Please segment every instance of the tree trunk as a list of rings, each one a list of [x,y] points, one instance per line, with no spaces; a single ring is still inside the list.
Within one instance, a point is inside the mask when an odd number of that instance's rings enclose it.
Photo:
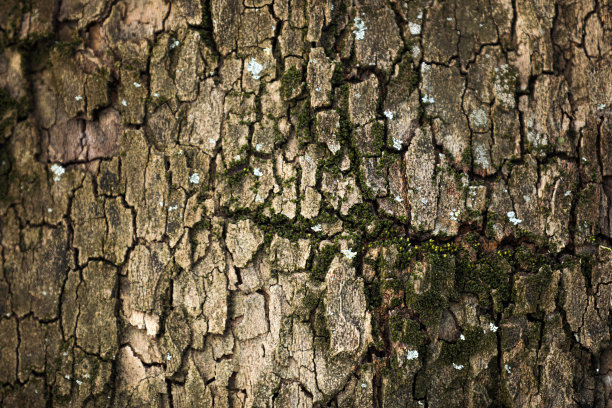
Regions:
[[[201,0],[30,0],[0,1],[0,405],[7,407],[582,407],[612,408],[612,6],[606,0],[461,0]]]

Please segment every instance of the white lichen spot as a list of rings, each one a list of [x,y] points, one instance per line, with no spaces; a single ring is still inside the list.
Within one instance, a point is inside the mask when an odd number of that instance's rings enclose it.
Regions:
[[[447,19],[446,20],[450,22],[454,19],[451,17],[447,17]]]
[[[565,192],[564,196],[567,197],[571,195],[572,191],[570,190],[569,190]]]
[[[515,226],[522,222],[522,220],[517,218],[516,219],[516,215],[514,211],[509,211],[507,214],[507,216],[510,222],[514,224]]]
[[[169,353],[167,353],[166,358],[167,361],[170,361],[172,359],[172,355]]]
[[[490,167],[490,161],[489,163],[488,152],[486,146],[482,144],[478,144],[474,149],[474,161],[477,166],[483,169],[486,169]]]
[[[263,149],[263,145],[261,143],[257,143],[255,147],[256,151],[258,151],[258,152],[262,150]]]
[[[160,95],[156,92],[155,92],[151,95],[155,98],[158,98],[159,96]]]
[[[385,110],[384,112],[384,116],[388,118],[390,120],[392,120],[394,118],[394,114],[393,112],[389,110]]]
[[[321,88],[320,87],[316,87],[315,90],[317,92],[321,92]]]
[[[76,382],[78,386],[79,384],[79,386],[83,384],[83,382],[77,379]]]
[[[80,95],[76,95],[78,96],[75,96],[75,100],[78,101],[82,101],[83,99],[84,98]]]
[[[413,360],[418,358],[419,354],[417,350],[408,350],[406,355],[406,359],[409,360]]]
[[[392,137],[393,145],[393,147],[397,150],[401,150],[402,146],[402,141],[397,139],[394,137]]]
[[[240,155],[236,155],[234,158],[235,161],[239,161],[241,160],[241,156]]]
[[[456,209],[454,209],[449,212],[449,216],[452,221],[458,221],[458,217],[460,216],[461,211]]]
[[[322,231],[322,227],[321,224],[316,224],[318,225],[315,225],[311,227],[312,231],[316,232],[320,232]]]
[[[164,203],[165,202],[161,201],[159,202],[159,206],[163,208],[164,207]]]
[[[425,94],[421,99],[422,102],[426,104],[432,104],[436,101],[435,100],[431,95]]]
[[[489,122],[489,120],[486,112],[482,109],[478,108],[478,109],[473,110],[470,115],[470,117],[474,125],[479,128],[483,128],[487,126]]]
[[[195,184],[199,184],[200,180],[200,177],[198,173],[196,172],[192,174],[189,179],[190,183]]]
[[[462,334],[459,336],[460,340],[465,341],[466,338],[465,338],[464,334]]]
[[[264,176],[263,175],[263,174],[259,168],[255,168],[253,172],[255,176],[260,177]]]
[[[409,23],[409,28],[411,35],[415,35],[413,36],[420,35],[421,33],[421,25],[416,23],[410,22]]]
[[[328,144],[328,149],[333,153],[331,154],[336,154],[341,148],[340,144],[336,142],[331,142],[329,143]]]
[[[49,208],[47,209],[48,213],[52,213],[53,211],[53,209],[51,208]]]
[[[172,212],[177,210],[178,209],[178,205],[173,205],[175,206],[169,206],[168,208],[168,212]]]
[[[417,19],[419,19],[419,20],[423,18],[423,13],[421,12],[417,15]]]
[[[213,146],[216,144],[216,140],[213,138],[209,138],[209,144]]]
[[[365,36],[365,32],[367,29],[363,20],[359,17],[355,17],[354,20],[354,28],[353,32],[356,40],[363,40]]]
[[[418,401],[418,405],[423,406],[424,406],[424,403],[422,401]]]
[[[597,109],[600,110],[604,110],[606,108],[606,104],[600,103],[598,104],[597,105]]]
[[[140,88],[142,85],[141,84],[137,82],[133,82],[133,86],[137,88]]]
[[[251,58],[251,59],[247,64],[247,71],[249,71],[255,80],[259,80],[261,76],[261,72],[263,71],[263,65],[259,63],[254,59],[256,58]]]
[[[259,203],[263,203],[264,202],[264,198],[258,193],[257,193],[255,198],[255,202]]]
[[[67,374],[64,376],[65,379],[70,380],[71,378],[71,376]]]
[[[489,325],[489,329],[490,331],[496,333],[499,328],[499,327],[495,325],[495,324],[491,322]]]
[[[424,198],[420,198],[422,199],[420,200],[422,203],[422,204],[426,205],[428,204],[428,200]]]
[[[509,365],[507,364],[505,364],[504,367],[507,373],[509,374],[511,373],[511,369]]]
[[[56,182],[60,181],[61,177],[65,172],[65,168],[58,164],[53,164],[50,169],[52,170],[50,171],[54,174],[53,179]]]
[[[47,293],[44,289],[42,292],[43,297],[44,296],[48,295],[47,294]]]
[[[349,248],[341,251],[347,259],[351,260],[352,259],[357,255],[357,252],[353,252],[352,249],[353,248]]]
[[[460,365],[453,363],[453,367],[458,370],[462,370],[464,367],[464,365],[458,364]]]
[[[586,157],[582,157],[582,161],[585,162],[587,162],[587,158]]]
[[[403,202],[403,199],[398,195],[396,195],[394,199],[396,202],[401,203]]]
[[[419,47],[417,45],[413,45],[411,49],[411,52],[413,59],[417,60],[420,56],[421,55],[421,51]]]
[[[125,107],[127,107],[127,101],[124,99],[123,98],[121,104]]]

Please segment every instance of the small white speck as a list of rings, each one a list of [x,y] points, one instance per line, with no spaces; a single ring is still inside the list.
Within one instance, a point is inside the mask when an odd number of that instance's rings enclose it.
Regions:
[[[451,21],[454,19],[452,17],[448,17],[446,20],[450,22]]]
[[[322,227],[321,224],[317,224],[317,225],[311,227],[312,231],[316,232],[320,232],[322,231]]]
[[[428,202],[428,200],[424,198],[421,198],[421,202],[426,205]]]
[[[159,202],[160,207],[164,208],[162,207],[164,207],[164,202],[162,201]]]
[[[504,367],[507,373],[509,374],[511,373],[511,369],[509,365],[507,364],[505,364]]]
[[[264,48],[264,50],[263,50],[265,54],[270,55],[271,51],[270,48]]]
[[[416,23],[410,22],[409,23],[409,28],[411,35],[415,35],[414,36],[421,34],[421,25]]]
[[[417,350],[408,350],[406,355],[406,359],[409,360],[413,360],[418,358],[419,354]]]
[[[71,379],[70,375],[66,374],[64,377],[66,378],[64,379],[70,380]]]
[[[48,213],[52,213],[53,211],[53,209],[51,208],[49,208],[47,209]]]
[[[398,195],[396,196],[395,196],[394,200],[399,203],[402,203],[403,201],[403,199]]]
[[[76,382],[78,386],[79,384],[79,386],[83,384],[83,382],[77,379]]]
[[[567,197],[571,195],[572,191],[571,190],[567,190],[569,191],[566,191],[564,195],[566,196],[564,197]]]
[[[90,375],[88,374],[84,374],[84,378],[89,379],[90,377]]]
[[[123,98],[121,104],[125,107],[127,107],[127,101],[124,99]]]
[[[394,113],[389,110],[385,110],[384,112],[384,116],[388,118],[390,120],[392,120],[394,117]]]
[[[517,218],[516,219],[516,215],[514,211],[509,211],[507,214],[507,216],[510,222],[514,224],[515,226],[522,222],[522,220]]]
[[[47,294],[47,293],[44,289],[42,292],[43,297],[44,296],[48,295]]]
[[[368,388],[367,387],[366,383],[361,383],[361,388],[366,389],[364,388]]]
[[[423,13],[421,12],[417,15],[417,19],[422,19],[423,17]]]
[[[57,164],[53,164],[51,167],[51,171],[53,172],[54,176],[53,175],[53,180],[57,182],[60,181],[61,177],[65,172],[65,170],[61,165]]]
[[[352,249],[353,248],[349,248],[341,251],[348,260],[353,259],[357,254],[357,252],[353,252]]]
[[[199,184],[200,180],[200,177],[198,173],[196,172],[192,174],[189,179],[190,183],[195,184]]]
[[[263,175],[263,174],[259,168],[255,168],[253,172],[255,176],[260,177],[264,176]]]
[[[587,162],[587,158],[586,157],[582,157],[582,161],[585,162]]]
[[[261,72],[263,71],[263,65],[262,65],[255,60],[255,58],[251,58],[251,59],[247,64],[246,68],[251,74],[253,78],[253,79],[258,80],[260,79]]]
[[[178,209],[178,205],[173,205],[175,206],[169,206],[168,209],[169,212],[176,211]]]
[[[489,328],[491,332],[498,332],[496,331],[500,328],[499,327],[495,325],[495,324],[491,322],[489,325]]]
[[[466,338],[465,338],[464,334],[461,334],[459,338],[461,339],[459,340],[465,341]]]
[[[435,101],[433,97],[427,94],[423,96],[421,100],[422,100],[423,103],[429,104],[433,104]]]
[[[80,95],[76,95],[78,96],[75,96],[75,100],[78,101],[82,101],[83,99],[84,98]]]
[[[152,95],[153,97],[158,98],[159,96],[160,95],[156,92],[155,91]]]
[[[140,83],[134,82],[133,81],[133,86],[137,88],[140,88],[142,85]]]
[[[364,22],[363,21],[360,17],[355,17],[354,20],[354,28],[353,32],[356,40],[363,40],[365,36],[365,32],[367,29]]]
[[[316,87],[315,90],[317,92],[321,92],[321,88],[320,87]]]
[[[606,108],[606,104],[600,103],[601,104],[597,104],[597,108],[598,110],[602,110]]]
[[[258,193],[257,193],[255,198],[255,202],[260,203],[264,202],[264,200],[262,196]]]
[[[258,152],[262,150],[263,146],[261,143],[257,143],[255,147],[256,151],[258,151]]]
[[[418,401],[418,403],[420,406],[424,406],[424,403],[422,401]]]
[[[392,137],[393,145],[393,147],[397,150],[401,150],[402,146],[402,141],[397,139],[394,137]]]
[[[458,370],[462,370],[464,367],[464,365],[460,365],[453,363],[453,367]]]
[[[172,355],[169,353],[167,353],[166,358],[167,361],[170,361],[172,359]]]
[[[209,144],[213,145],[213,147],[216,143],[216,140],[213,138],[209,138]]]
[[[240,155],[236,155],[234,158],[235,161],[239,161],[241,160],[241,156]]]

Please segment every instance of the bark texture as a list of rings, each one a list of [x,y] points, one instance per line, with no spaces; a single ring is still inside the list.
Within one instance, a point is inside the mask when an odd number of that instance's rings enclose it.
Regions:
[[[612,4],[607,0],[175,0],[1,0],[0,9],[0,405],[7,407],[549,407],[612,407]]]

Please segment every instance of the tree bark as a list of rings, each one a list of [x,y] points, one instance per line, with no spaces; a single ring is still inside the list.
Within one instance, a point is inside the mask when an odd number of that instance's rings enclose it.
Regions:
[[[7,407],[545,407],[612,407],[612,4],[602,0],[454,0],[395,1],[391,0],[72,0],[2,0],[0,12],[0,405]]]

